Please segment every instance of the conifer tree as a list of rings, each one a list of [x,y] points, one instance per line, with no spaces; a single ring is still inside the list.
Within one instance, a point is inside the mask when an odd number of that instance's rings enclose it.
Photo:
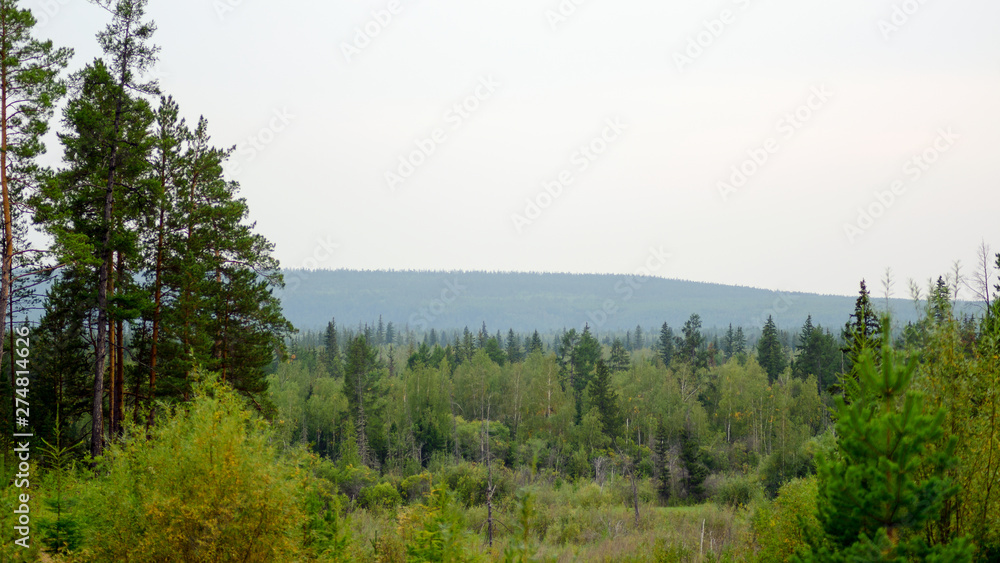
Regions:
[[[669,448],[667,432],[661,419],[657,426],[654,450],[657,471],[655,476],[657,484],[657,490],[659,497],[662,502],[666,502],[670,500],[672,493],[672,484],[668,454]]]
[[[356,442],[361,462],[370,467],[374,467],[375,459],[369,446],[368,431],[368,411],[373,400],[371,389],[376,376],[377,351],[369,345],[368,341],[363,335],[359,335],[350,341],[346,353],[344,372],[344,386],[343,391],[347,399],[352,416]]]
[[[870,296],[864,279],[860,283],[859,297],[856,301],[855,310],[845,327],[842,334],[846,346],[842,350],[850,367],[846,373],[841,374],[839,387],[841,392],[848,401],[854,400],[860,388],[859,375],[855,366],[865,350],[872,350],[872,360],[877,364],[881,361],[882,328],[878,317],[871,303]]]
[[[665,321],[661,328],[658,348],[660,356],[665,366],[669,366],[674,354],[675,340],[673,331]]]
[[[690,428],[686,423],[681,432],[681,445],[680,460],[685,470],[684,485],[689,499],[697,503],[703,500],[705,495],[704,482],[708,475],[709,471],[702,461],[699,445]]]
[[[591,403],[598,409],[604,434],[614,442],[620,436],[621,416],[617,392],[612,388],[611,379],[611,372],[604,360],[600,359],[596,361],[595,375],[589,386]]]
[[[73,53],[71,49],[54,47],[51,41],[41,41],[32,36],[36,20],[29,10],[19,8],[17,0],[0,0],[0,213],[0,236],[0,345],[0,358],[5,354],[8,306],[15,293],[15,270],[37,261],[37,256],[27,252],[26,238],[28,216],[24,211],[29,189],[38,185],[46,173],[35,161],[46,150],[41,138],[47,133],[55,105],[66,92],[66,87],[60,76]]]
[[[770,314],[763,329],[762,335],[757,347],[759,363],[766,371],[771,382],[775,381],[780,375],[787,365],[787,361],[779,339],[778,333],[773,319]]]
[[[527,351],[529,355],[535,352],[544,352],[544,345],[537,330],[534,330],[533,334],[529,343]]]
[[[630,366],[630,359],[628,353],[625,348],[624,344],[620,338],[616,337],[613,342],[611,347],[609,364],[613,372],[627,371]]]
[[[824,537],[811,539],[810,561],[972,561],[972,548],[964,538],[952,538],[946,543],[929,545],[923,533],[925,524],[938,518],[943,503],[959,491],[946,475],[946,470],[957,462],[954,453],[956,442],[954,436],[941,447],[936,446],[943,434],[944,410],[925,408],[922,394],[909,390],[917,364],[916,356],[905,363],[897,359],[885,335],[882,345],[880,367],[873,360],[873,350],[865,349],[858,360],[860,392],[851,404],[837,396],[837,454],[828,456],[820,454],[818,461],[819,496],[818,501],[819,519],[823,526]]]
[[[508,360],[512,363],[517,363],[523,361],[523,355],[522,355],[520,338],[515,334],[512,328],[508,332],[506,343],[506,351]]]
[[[155,62],[158,48],[149,43],[156,25],[145,20],[146,0],[101,1],[112,15],[112,22],[97,37],[107,60],[98,59],[75,76],[75,95],[66,106],[65,121],[69,132],[61,137],[65,150],[64,159],[70,167],[46,188],[38,218],[56,241],[56,250],[64,262],[95,269],[92,288],[96,294],[97,323],[96,327],[91,439],[91,453],[96,457],[103,452],[105,371],[111,361],[110,376],[118,379],[119,387],[112,386],[112,417],[120,407],[122,367],[122,320],[136,313],[119,306],[135,299],[135,295],[121,291],[131,286],[137,269],[137,217],[148,198],[148,154],[151,142],[148,132],[153,117],[149,105],[142,97],[159,91],[155,82],[141,83],[141,77]]]
[[[334,317],[328,324],[326,329],[324,343],[325,341],[325,359],[330,375],[335,378],[343,375],[336,323]]]

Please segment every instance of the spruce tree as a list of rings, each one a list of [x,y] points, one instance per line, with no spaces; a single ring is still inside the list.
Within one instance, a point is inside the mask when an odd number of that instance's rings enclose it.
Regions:
[[[841,374],[839,386],[841,392],[849,402],[855,399],[860,390],[859,376],[856,366],[865,350],[872,350],[872,358],[877,366],[881,359],[882,325],[871,303],[870,296],[864,279],[860,283],[859,296],[856,301],[855,311],[841,333],[846,346],[842,350],[850,367],[846,373]]]
[[[333,317],[326,327],[324,342],[325,344],[325,360],[328,371],[332,377],[338,378],[343,375],[342,363],[338,338],[338,332],[335,319]]]
[[[916,356],[905,363],[897,359],[885,335],[882,345],[880,367],[874,362],[872,349],[865,349],[857,361],[860,392],[851,404],[837,396],[837,453],[828,456],[821,453],[818,458],[819,499],[818,504],[819,519],[823,526],[823,537],[811,539],[810,561],[972,561],[972,548],[964,538],[951,538],[945,543],[929,545],[923,533],[926,524],[938,518],[944,502],[958,493],[958,488],[945,474],[957,462],[954,452],[957,440],[953,437],[941,446],[945,410],[926,407],[921,393],[909,391],[917,365]]]
[[[630,366],[630,360],[629,355],[625,348],[624,344],[621,339],[616,337],[613,342],[611,348],[609,361],[612,371],[619,372],[628,370]]]
[[[776,381],[787,365],[787,360],[781,345],[776,327],[772,317],[770,314],[763,329],[762,336],[757,346],[758,356],[758,361],[767,373],[770,382]]]
[[[670,500],[672,493],[672,483],[668,455],[669,447],[666,429],[661,419],[657,424],[656,436],[654,446],[654,452],[656,464],[656,476],[657,490],[660,500],[665,503]]]
[[[622,418],[619,405],[617,392],[612,388],[611,377],[611,372],[604,360],[600,359],[596,361],[595,375],[589,385],[589,389],[591,404],[598,409],[604,434],[614,442],[620,435]]]
[[[697,503],[703,500],[705,495],[704,482],[708,475],[709,471],[702,461],[699,445],[687,423],[682,429],[681,436],[681,445],[680,460],[685,470],[684,487],[689,499]]]
[[[666,322],[664,322],[661,327],[658,350],[661,358],[665,366],[669,366],[674,354],[675,338],[672,330]]]
[[[527,351],[529,355],[535,353],[536,351],[540,353],[544,352],[544,345],[537,330],[534,330],[533,334],[529,343]]]
[[[701,332],[702,322],[699,314],[692,314],[685,323],[682,329],[682,336],[679,340],[679,355],[682,361],[687,362],[695,366],[704,367],[705,362],[701,361],[700,352],[703,346],[703,336]]]
[[[522,355],[520,338],[515,334],[512,328],[510,328],[506,340],[506,351],[508,360],[512,363],[516,363],[523,360],[523,355]]]

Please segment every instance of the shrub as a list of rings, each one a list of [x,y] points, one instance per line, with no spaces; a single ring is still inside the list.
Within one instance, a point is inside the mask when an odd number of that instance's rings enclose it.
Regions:
[[[750,475],[736,475],[723,478],[718,485],[714,497],[716,503],[736,508],[745,507],[749,506],[752,502],[762,497],[762,489],[759,481]]]
[[[358,498],[359,505],[370,510],[392,509],[399,506],[402,501],[401,496],[394,486],[389,483],[382,482],[362,489]]]
[[[800,548],[805,547],[807,534],[818,535],[822,529],[816,515],[817,509],[817,484],[815,476],[804,479],[795,479],[782,486],[776,499],[772,502],[761,506],[755,511],[752,522],[756,540],[760,548],[758,555],[760,562],[765,563],[787,561]]]
[[[98,477],[89,482],[81,494],[80,513],[87,514],[86,529],[88,559],[103,561],[160,562],[247,561],[260,562],[295,559],[306,520],[302,510],[301,472],[276,456],[265,422],[251,417],[233,391],[214,380],[196,386],[196,398],[152,430],[152,440],[145,439],[143,428],[133,429],[134,434],[109,447],[99,463]]]
[[[431,492],[432,479],[431,474],[425,471],[417,475],[413,475],[403,480],[400,486],[402,493],[406,500],[411,502],[424,497]]]

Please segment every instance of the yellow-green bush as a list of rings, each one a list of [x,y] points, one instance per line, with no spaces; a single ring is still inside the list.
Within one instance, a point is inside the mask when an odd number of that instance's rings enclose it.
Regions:
[[[816,516],[817,506],[817,485],[815,477],[791,480],[780,488],[777,498],[773,502],[759,506],[753,517],[753,527],[759,549],[758,561],[765,563],[787,561],[796,550],[806,545],[805,541],[807,529],[819,534],[820,525]]]
[[[370,510],[377,510],[392,509],[398,507],[402,501],[400,494],[393,485],[384,482],[362,489],[359,495],[358,501],[361,506]]]
[[[98,476],[84,489],[79,509],[89,517],[85,525],[86,547],[77,557],[84,561],[178,562],[225,561],[293,561],[307,539],[303,532],[308,521],[302,508],[308,471],[279,458],[270,443],[266,423],[251,416],[237,396],[224,385],[212,380],[197,387],[197,397],[152,430],[151,440],[146,440],[141,429],[121,442],[110,446],[99,463]]]

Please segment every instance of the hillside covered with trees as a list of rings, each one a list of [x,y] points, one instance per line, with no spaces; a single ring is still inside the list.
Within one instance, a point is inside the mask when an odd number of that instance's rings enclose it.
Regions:
[[[0,283],[0,386],[4,395],[0,552],[2,561],[114,562],[461,561],[996,561],[1000,556],[1000,261],[984,243],[974,276],[956,270],[923,287],[912,283],[910,300],[879,299],[862,280],[856,298],[834,298],[644,278],[550,274],[282,272],[268,240],[254,229],[237,184],[223,172],[233,150],[212,145],[208,120],[187,121],[178,103],[146,77],[159,52],[144,0],[104,1],[110,23],[96,39],[104,54],[73,74],[66,72],[70,51],[35,36],[36,18],[14,0],[0,0],[0,183],[3,207]],[[60,167],[41,166],[42,138],[56,121]],[[46,234],[47,245],[31,244],[32,230]],[[959,291],[972,291],[975,303],[957,301]]]

